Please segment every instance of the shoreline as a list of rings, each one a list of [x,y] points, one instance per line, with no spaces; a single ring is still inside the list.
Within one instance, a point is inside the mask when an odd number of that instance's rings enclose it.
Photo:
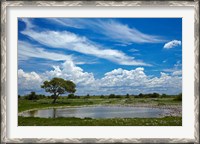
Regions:
[[[125,105],[117,104],[110,104],[98,105],[100,104],[96,105],[90,105],[74,106],[55,106],[43,108],[36,108],[27,110],[20,112],[18,112],[18,116],[22,116],[23,113],[36,110],[40,110],[56,108],[61,108],[59,109],[68,108],[72,108],[89,107],[101,107],[105,106],[110,107],[108,106],[112,107],[116,106],[121,107],[138,107],[153,108],[164,109],[169,110],[169,112],[162,115],[160,115],[160,117],[171,116],[178,116],[182,117],[182,106],[180,105],[159,105],[149,104],[145,104],[139,103],[141,104],[123,104]]]

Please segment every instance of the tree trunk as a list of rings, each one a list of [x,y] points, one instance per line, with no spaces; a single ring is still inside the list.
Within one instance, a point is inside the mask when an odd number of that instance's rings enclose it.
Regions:
[[[58,97],[59,96],[54,94],[54,99],[52,103],[53,104],[55,104],[56,100]]]

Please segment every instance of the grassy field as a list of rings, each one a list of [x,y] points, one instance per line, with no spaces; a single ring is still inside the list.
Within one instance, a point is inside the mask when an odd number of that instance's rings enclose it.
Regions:
[[[18,125],[21,126],[178,126],[182,125],[182,118],[180,117],[176,117],[152,118],[123,118],[101,119],[95,119],[87,118],[83,119],[79,118],[43,118],[27,117],[23,117],[19,116],[18,119]],[[169,105],[177,106],[181,106],[181,101],[176,101],[173,97],[171,98],[136,98],[132,97],[128,98],[123,97],[121,98],[109,98],[107,97],[101,98],[97,96],[93,97],[91,96],[90,98],[86,98],[82,97],[75,99],[69,99],[66,97],[62,97],[57,100],[57,103],[53,104],[52,103],[52,99],[44,98],[45,99],[33,100],[27,100],[20,98],[18,101],[18,112],[26,111],[26,110],[46,108],[71,106],[78,106],[99,105],[126,105],[133,106],[145,104],[153,106],[171,106]]]
[[[86,118],[82,119],[78,118],[45,118],[25,117],[19,117],[19,126],[181,126],[182,124],[182,118],[180,117],[174,117],[154,118],[122,118],[104,119],[96,119]]]
[[[140,104],[147,104],[156,106],[169,105],[181,105],[181,101],[175,101],[173,97],[171,98],[133,98],[135,97],[129,98],[124,98],[126,97],[118,98],[106,98],[108,97],[102,98],[101,98],[97,96],[95,97],[86,98],[70,99],[66,98],[68,97],[63,97],[59,98],[55,104],[52,104],[52,99],[46,99],[48,98],[36,100],[29,100],[19,99],[18,104],[18,112],[21,112],[26,110],[35,109],[52,107],[65,106],[74,106],[93,105],[132,105],[132,106]]]

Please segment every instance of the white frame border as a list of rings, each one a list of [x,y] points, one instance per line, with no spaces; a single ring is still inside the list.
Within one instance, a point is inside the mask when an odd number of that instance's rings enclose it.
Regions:
[[[187,1],[149,1],[151,2],[143,1],[123,1],[119,2],[115,1],[66,1],[62,2],[48,1],[34,1],[30,2],[26,1],[11,1],[9,2],[2,2],[1,7],[1,28],[2,26],[1,33],[1,89],[1,143],[9,143],[13,142],[18,143],[25,143],[29,142],[36,143],[47,143],[62,142],[67,143],[71,142],[78,143],[86,143],[90,142],[95,143],[103,143],[107,142],[112,143],[112,142],[135,143],[144,143],[146,142],[151,143],[168,142],[172,143],[185,142],[192,142],[199,143],[199,60],[199,5],[199,1],[193,1],[195,2]],[[194,69],[195,73],[194,72],[195,82],[195,100],[194,104],[195,110],[194,108],[195,116],[195,124],[194,139],[180,138],[182,139],[166,138],[162,139],[144,138],[125,138],[119,139],[103,138],[99,139],[93,138],[89,139],[83,138],[79,139],[69,138],[60,139],[38,138],[32,138],[28,139],[22,138],[18,138],[10,139],[6,137],[6,102],[7,104],[6,97],[6,7],[9,6],[40,6],[44,7],[51,6],[93,6],[91,7],[105,6],[109,7],[114,6],[124,6],[128,7],[133,6],[190,6],[194,7],[195,13],[195,41],[195,65]]]

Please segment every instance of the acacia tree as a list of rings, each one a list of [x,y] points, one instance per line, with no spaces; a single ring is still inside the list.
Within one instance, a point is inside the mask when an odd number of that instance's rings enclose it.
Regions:
[[[41,88],[44,88],[46,92],[52,93],[53,95],[54,100],[53,101],[52,103],[55,103],[57,98],[58,98],[58,96],[67,92],[70,93],[75,93],[76,89],[75,90],[76,85],[71,81],[69,80],[65,80],[61,78],[53,78],[53,79],[49,81],[44,81],[42,86],[41,84]]]

